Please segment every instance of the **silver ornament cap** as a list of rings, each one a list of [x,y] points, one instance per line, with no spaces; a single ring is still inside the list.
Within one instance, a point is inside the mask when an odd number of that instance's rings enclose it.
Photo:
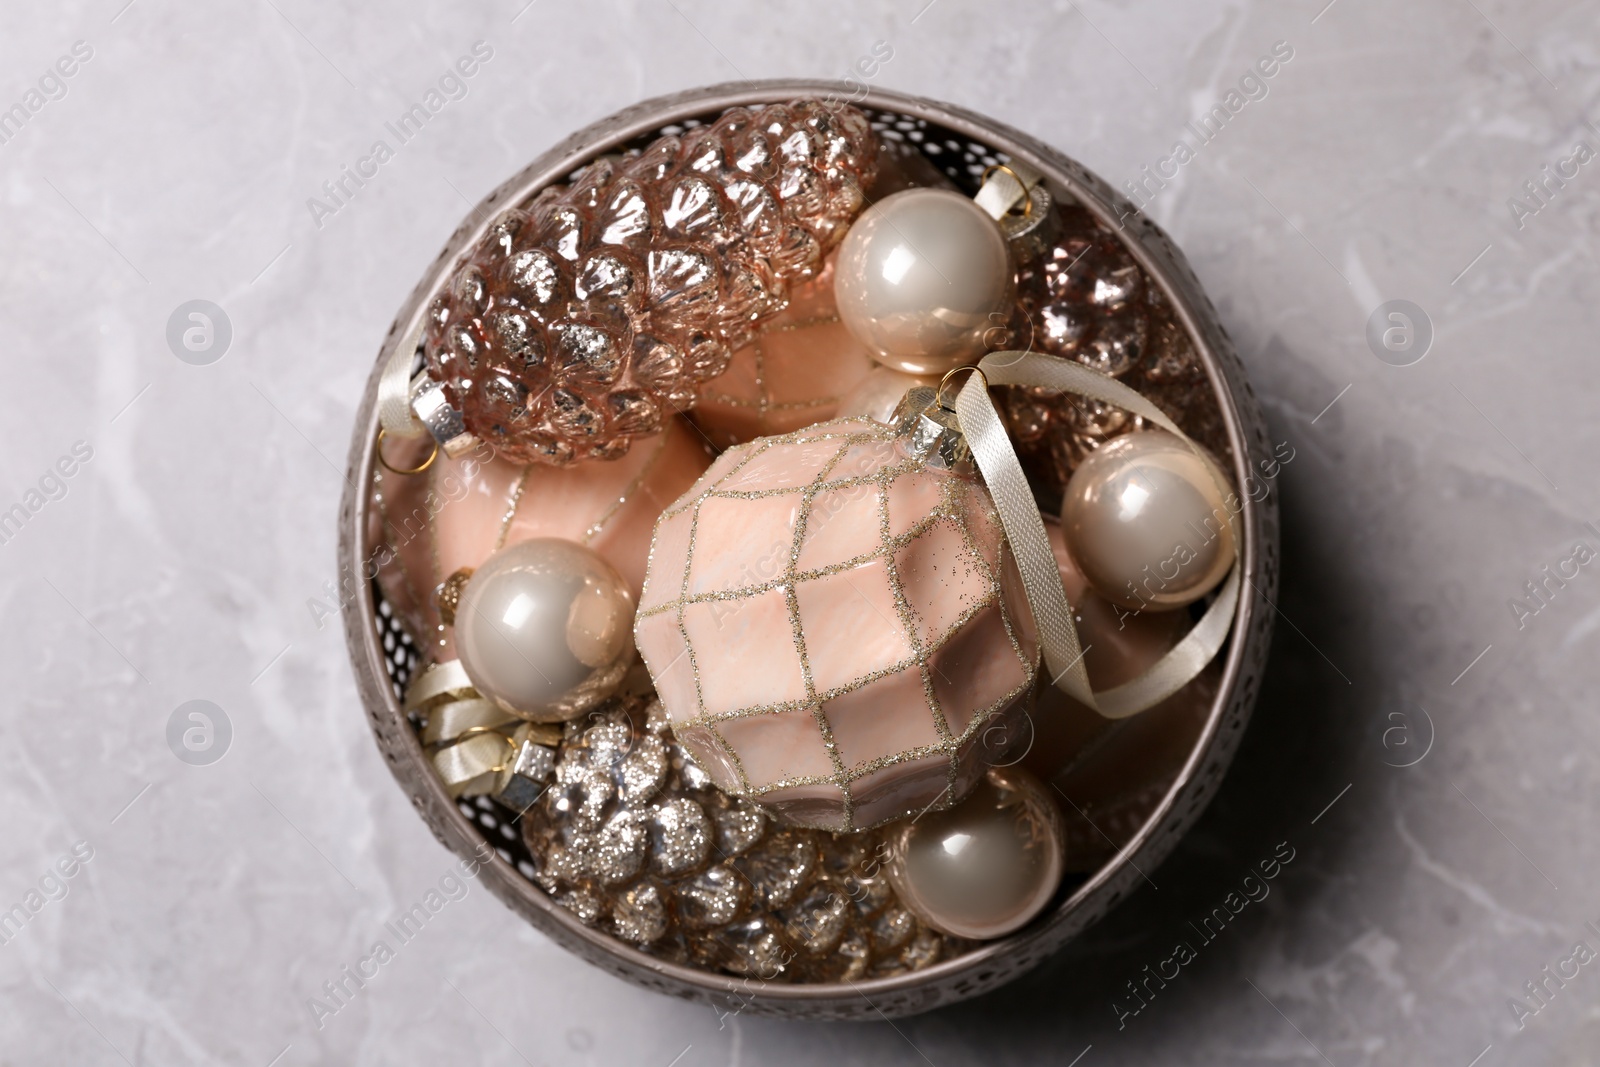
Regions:
[[[447,456],[454,458],[475,447],[479,442],[478,438],[466,430],[463,415],[447,398],[443,384],[428,377],[425,372],[420,372],[412,382],[411,404],[412,412]]]
[[[1006,212],[997,220],[1017,262],[1025,264],[1038,260],[1054,243],[1059,234],[1060,225],[1051,194],[1042,183],[1030,187],[1022,210]]]
[[[557,751],[547,736],[536,740],[531,736],[524,736],[518,747],[507,778],[496,797],[504,804],[517,812],[524,812],[534,804],[544,792],[546,785],[556,766]],[[518,732],[526,734],[526,730]]]
[[[928,467],[968,476],[974,469],[970,446],[960,428],[954,410],[943,404],[936,389],[925,386],[916,386],[905,392],[891,421],[898,434],[897,444],[904,455],[923,461]]]

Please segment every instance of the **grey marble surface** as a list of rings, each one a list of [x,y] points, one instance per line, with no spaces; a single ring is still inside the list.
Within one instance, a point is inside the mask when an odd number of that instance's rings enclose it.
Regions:
[[[299,1],[9,3],[0,36],[0,107],[40,105],[0,146],[0,314],[7,331],[0,511],[20,502],[31,515],[0,547],[5,697],[0,750],[0,907],[39,905],[0,949],[0,1063],[151,1064],[1021,1064],[1562,1065],[1600,1063],[1600,966],[1573,945],[1600,946],[1600,859],[1592,808],[1599,798],[1600,567],[1569,563],[1578,541],[1600,550],[1594,355],[1600,162],[1567,165],[1579,143],[1600,149],[1600,6],[1544,0],[1213,2],[1095,0],[1017,5],[825,2],[723,10],[702,0],[357,5]],[[1041,972],[982,1001],[892,1025],[800,1025],[716,1014],[636,990],[569,959],[472,886],[320,1029],[306,1003],[451,869],[379,759],[358,709],[339,629],[307,607],[332,577],[341,470],[357,396],[393,312],[471,202],[572,129],[646,96],[741,76],[842,76],[880,40],[894,49],[874,81],[985,111],[1059,146],[1120,185],[1160,160],[1280,40],[1294,55],[1157,193],[1149,209],[1187,251],[1251,370],[1276,434],[1297,450],[1281,479],[1285,569],[1273,671],[1234,770],[1196,832],[1126,906]],[[494,53],[453,101],[333,215],[306,205],[479,40]],[[1260,900],[1132,1016],[1126,991],[1282,841],[1295,856]],[[1432,350],[1409,367],[1379,360],[1365,339],[1368,316],[1393,299],[1414,301],[1432,322]],[[226,356],[206,366],[179,361],[165,340],[169,316],[192,298],[216,302],[232,324]],[[197,698],[222,707],[232,728],[225,758],[206,767],[180,763],[167,743],[175,708]],[[1577,571],[1538,605],[1523,589],[1547,567]],[[1546,167],[1572,174],[1534,200],[1521,187]]]

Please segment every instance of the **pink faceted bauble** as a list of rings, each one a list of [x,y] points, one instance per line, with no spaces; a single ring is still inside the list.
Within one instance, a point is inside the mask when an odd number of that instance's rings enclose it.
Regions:
[[[891,429],[863,418],[837,421],[731,448],[658,521],[635,629],[636,641],[678,738],[724,791],[758,801],[783,823],[840,831],[863,829],[960,800],[1000,755],[985,739],[1015,737],[1039,659],[1033,623],[991,498],[978,483],[907,456]]]

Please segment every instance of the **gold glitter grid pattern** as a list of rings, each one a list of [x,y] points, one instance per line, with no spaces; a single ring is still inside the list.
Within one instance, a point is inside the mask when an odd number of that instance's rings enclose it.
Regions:
[[[868,419],[845,419],[738,446],[726,452],[688,493],[662,515],[657,524],[638,622],[671,615],[694,681],[694,713],[670,708],[679,737],[702,731],[712,737],[739,776],[734,794],[757,799],[789,788],[825,784],[837,786],[842,796],[842,830],[856,830],[854,783],[889,766],[942,754],[947,759],[946,788],[932,807],[947,807],[958,797],[957,780],[972,742],[993,716],[1024,696],[1037,670],[1037,647],[1031,636],[1020,633],[1002,594],[1002,576],[1009,552],[994,508],[981,488],[959,477],[928,471],[921,462],[893,451],[894,432]],[[803,697],[716,711],[707,710],[703,659],[711,658],[710,649],[696,649],[685,624],[685,611],[693,605],[720,601],[731,609],[772,591],[783,596],[804,690]],[[801,585],[873,563],[884,563],[897,619],[882,618],[884,625],[898,624],[912,654],[831,688],[819,691],[798,604]],[[798,515],[780,572],[730,589],[690,593],[703,508],[711,501],[786,497],[798,499]],[[846,765],[824,707],[828,702],[911,668],[920,671],[924,701],[938,739],[935,743]],[[948,693],[954,688],[938,667],[935,656],[971,622],[990,609],[997,611],[1023,681],[982,708],[952,708],[947,716],[936,685],[936,674]],[[942,523],[959,529],[963,550],[959,562],[981,570],[983,589],[941,631],[924,638],[917,613],[907,595],[907,581],[943,580],[931,574],[903,575],[896,556]],[[768,783],[753,782],[738,749],[722,732],[730,722],[809,709],[814,718],[833,771],[829,774],[792,776]],[[814,512],[817,497],[854,488],[876,493],[877,543],[871,550],[825,566],[803,569],[798,566],[812,524],[828,517]],[[758,458],[780,449],[832,442],[838,445],[809,482],[777,488],[731,489]],[[927,512],[894,534],[890,511],[890,486],[908,474],[940,479],[938,502]],[[690,527],[680,575],[663,556],[662,531],[668,522],[688,512]],[[858,474],[834,472],[852,453],[868,469]],[[718,670],[761,671],[760,663],[718,663]],[[653,587],[675,584],[677,596],[662,603],[653,594]],[[991,551],[972,527],[973,518],[985,524]],[[964,730],[953,732],[950,719],[971,713]],[[658,683],[677,661],[651,667]],[[865,606],[878,610],[863,593]]]
[[[754,367],[754,382],[757,394],[755,398],[738,397],[715,391],[716,378],[703,393],[703,401],[736,407],[753,409],[762,417],[774,412],[783,413],[821,408],[838,404],[841,398],[837,396],[825,396],[796,401],[773,401],[765,371],[766,355],[762,340],[770,334],[791,332],[841,322],[837,315],[824,315],[802,321],[766,327],[755,334],[750,342]]]

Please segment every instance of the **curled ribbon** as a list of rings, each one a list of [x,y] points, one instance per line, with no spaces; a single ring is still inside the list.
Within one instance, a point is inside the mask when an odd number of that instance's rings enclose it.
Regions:
[[[425,718],[420,740],[430,749],[435,768],[452,798],[502,792],[511,780],[517,755],[526,741],[551,747],[560,741],[560,726],[525,722],[478,694],[458,659],[429,665],[407,688],[404,708]]]
[[[989,385],[1033,386],[1062,391],[1109,403],[1141,416],[1178,437],[1201,458],[1226,500],[1234,495],[1225,478],[1199,447],[1152,403],[1130,387],[1078,363],[1033,352],[1005,351],[985,356],[956,399],[956,416],[995,503],[1018,565],[1052,683],[1069,696],[1109,719],[1129,717],[1162,701],[1192,681],[1215,656],[1228,637],[1240,592],[1240,567],[1237,557],[1217,596],[1200,620],[1170,652],[1143,674],[1119,686],[1095,693],[1091,688],[1081,646],[1056,560],[1049,544],[1039,510],[1007,432],[988,392]],[[1243,547],[1233,510],[1224,506],[1235,546]]]
[[[421,737],[423,744],[430,745],[451,741],[470,730],[495,729],[518,720],[516,716],[500,708],[491,701],[480,697],[473,696],[439,704],[429,712]]]
[[[520,744],[518,738],[484,727],[478,727],[464,736],[453,739],[435,751],[433,758],[435,768],[452,798],[499,792],[509,778],[513,761]]]
[[[1043,176],[1041,172],[1020,160],[1013,160],[1008,163],[994,165],[988,169],[979,192],[974,197],[975,203],[993,218],[998,220],[1028,196],[1030,189],[1042,180]]]

